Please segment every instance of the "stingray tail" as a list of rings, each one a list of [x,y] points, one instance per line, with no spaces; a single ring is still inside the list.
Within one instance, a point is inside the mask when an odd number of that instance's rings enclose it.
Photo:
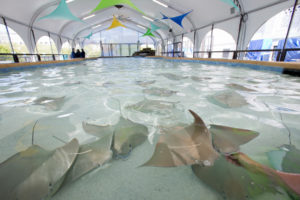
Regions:
[[[38,122],[38,120],[37,120],[34,125],[32,131],[32,147],[34,144],[34,140],[35,128]]]
[[[196,124],[198,124],[202,126],[206,126],[205,125],[204,121],[193,111],[191,110],[188,111],[193,115],[195,121],[193,122]]]

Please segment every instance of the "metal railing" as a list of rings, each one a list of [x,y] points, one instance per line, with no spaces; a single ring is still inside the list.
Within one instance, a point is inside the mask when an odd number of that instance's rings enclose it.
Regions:
[[[247,50],[239,50],[209,51],[195,51],[194,54],[194,58],[216,58],[231,59],[252,60],[274,61],[298,61],[296,60],[287,60],[287,53],[290,52],[300,51],[300,48],[295,48],[291,49],[284,49],[283,51],[279,49],[267,49]],[[261,53],[260,58],[256,59],[250,58],[253,57],[250,53]]]
[[[171,51],[169,52],[161,52],[162,57],[163,56],[172,57],[184,57],[184,55],[185,55],[183,51]]]
[[[69,60],[70,58],[70,56],[66,54],[22,54],[16,53],[18,54],[6,53],[0,53],[0,63],[18,63],[35,62],[48,61],[65,60]]]

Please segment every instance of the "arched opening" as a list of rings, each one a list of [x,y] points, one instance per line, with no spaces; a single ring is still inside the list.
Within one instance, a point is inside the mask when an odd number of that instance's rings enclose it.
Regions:
[[[183,37],[183,47],[184,57],[192,58],[193,56],[193,50],[194,46],[193,48],[194,45],[191,39],[187,37]]]
[[[163,54],[161,54],[163,50],[162,47],[161,41],[157,44],[156,49],[156,54],[157,56],[161,56]]]
[[[100,33],[96,33],[98,34],[93,34],[91,38],[89,39],[85,39],[84,42],[84,49],[86,53],[86,57],[97,57],[101,56],[101,50],[100,37]]]
[[[37,41],[36,48],[36,52],[39,54],[41,54],[41,60],[44,61],[53,60],[53,56],[49,54],[58,54],[58,51],[54,42],[51,38],[47,36],[43,36]]]
[[[29,53],[28,49],[22,38],[12,29],[8,27],[8,28],[12,43],[15,53]],[[0,41],[0,52],[3,53],[12,53],[12,50],[9,43],[9,39],[7,33],[6,28],[4,25],[0,24],[0,36],[1,34]]]
[[[227,52],[225,51],[231,51],[236,49],[236,43],[232,35],[225,31],[220,29],[214,29],[214,30],[207,33],[201,43],[200,51],[207,51],[205,52],[214,51],[223,51],[216,53],[212,53],[211,58],[217,58],[232,59],[233,55],[233,53]],[[204,58],[210,57],[208,53],[200,53],[199,57]]]
[[[61,54],[66,54],[70,55],[72,50],[72,48],[69,42],[67,41],[63,43],[61,50]]]
[[[277,61],[278,51],[276,50],[281,50],[283,48],[290,20],[292,14],[293,8],[289,8],[277,14],[271,18],[259,28],[252,38],[248,45],[248,50],[272,50],[274,51],[256,52],[252,52],[246,54],[244,59],[250,60],[271,61]],[[289,49],[296,48],[300,48],[300,7],[298,4],[295,14],[292,26],[290,32],[289,37],[286,44],[286,48]],[[300,61],[300,51],[288,51],[286,57],[285,61]]]
[[[28,49],[22,38],[12,29],[8,27],[8,29],[11,39],[12,44],[14,51],[11,49],[11,47],[7,33],[5,25],[0,24],[0,53],[14,53],[24,54],[29,53]],[[1,62],[13,62],[13,60],[12,56],[4,55],[2,55],[0,59]],[[19,55],[18,58],[19,58],[19,62],[27,62],[31,61],[30,56],[22,55],[24,56]]]

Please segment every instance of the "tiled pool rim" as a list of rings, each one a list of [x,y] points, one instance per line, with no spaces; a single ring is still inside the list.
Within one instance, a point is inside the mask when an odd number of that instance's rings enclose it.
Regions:
[[[190,58],[178,58],[158,56],[152,57],[146,57],[146,59],[161,59],[172,62],[189,62],[205,64],[216,65],[220,65],[232,67],[240,67],[252,69],[257,70],[269,71],[282,74],[287,74],[296,76],[300,76],[300,63],[276,62],[254,61],[237,60],[219,59],[212,59]],[[70,65],[77,64],[83,62],[87,60],[94,60],[98,58],[90,58],[88,59],[78,59],[62,61],[49,61],[29,63],[20,63],[0,64],[0,73],[3,73],[18,70],[32,69],[45,67],[60,66]],[[114,58],[109,58],[112,59]]]
[[[300,63],[276,62],[254,61],[246,60],[248,61],[240,60],[216,59],[212,59],[190,58],[179,58],[167,57],[159,56],[156,56],[152,57],[146,57],[149,59],[163,59],[172,62],[188,62],[205,64],[214,65],[220,65],[232,67],[240,67],[247,68],[255,70],[259,70],[268,71],[274,72],[282,74],[287,74],[296,76],[300,76]]]

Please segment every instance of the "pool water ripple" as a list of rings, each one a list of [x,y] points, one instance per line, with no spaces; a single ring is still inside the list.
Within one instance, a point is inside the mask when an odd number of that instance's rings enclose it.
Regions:
[[[87,61],[79,65],[38,69],[0,74],[0,162],[31,145],[31,124],[37,120],[41,123],[36,132],[36,143],[48,149],[53,149],[62,145],[61,141],[69,141],[75,137],[83,144],[95,138],[86,134],[82,127],[83,121],[100,125],[117,123],[120,113],[136,123],[145,124],[152,133],[148,141],[133,150],[126,161],[118,160],[111,162],[108,167],[95,170],[72,184],[62,188],[53,198],[57,200],[98,199],[116,200],[143,199],[152,199],[161,200],[165,199],[180,200],[184,199],[197,200],[201,197],[208,200],[221,199],[220,194],[212,190],[194,176],[189,166],[168,169],[143,167],[139,167],[152,156],[159,133],[160,127],[173,126],[192,123],[192,118],[187,110],[192,109],[208,124],[217,124],[256,131],[261,134],[249,143],[241,146],[241,151],[262,164],[268,164],[266,153],[291,142],[296,148],[300,149],[300,82],[298,78],[267,72],[221,66],[205,65],[197,63],[176,63],[159,60],[122,58],[124,59],[100,59],[96,61]],[[57,99],[63,98],[56,110],[47,108],[46,105],[37,105],[33,102],[40,97],[47,97]],[[279,195],[267,194],[257,199],[290,199],[285,195]],[[217,102],[221,98],[226,98],[227,104]],[[243,98],[245,102],[241,103],[239,98]],[[142,104],[148,100],[150,104]],[[166,102],[160,104],[156,102]]]

